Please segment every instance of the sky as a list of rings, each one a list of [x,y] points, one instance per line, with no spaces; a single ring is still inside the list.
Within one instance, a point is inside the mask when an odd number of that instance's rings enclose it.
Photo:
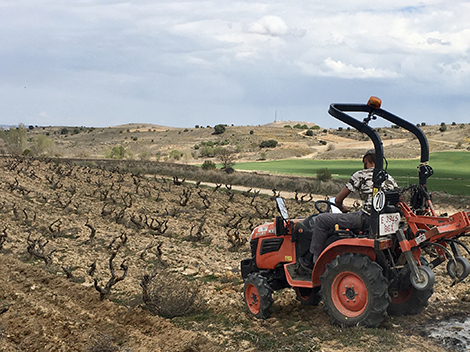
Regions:
[[[296,0],[246,1],[228,0],[186,1],[138,0],[128,1],[106,0],[0,0],[0,125],[77,126],[102,127],[133,123],[147,123],[175,127],[213,126],[217,124],[261,125],[275,121],[302,121],[315,123],[325,128],[345,126],[327,113],[330,103],[366,103],[371,95],[382,98],[382,108],[414,123],[470,123],[470,1],[446,0],[367,0]]]

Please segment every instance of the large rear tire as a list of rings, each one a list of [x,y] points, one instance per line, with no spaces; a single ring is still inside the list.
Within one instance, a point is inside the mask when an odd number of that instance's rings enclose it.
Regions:
[[[258,273],[252,273],[247,276],[245,281],[244,290],[244,296],[246,305],[248,312],[252,314],[256,317],[262,319],[267,319],[270,315],[272,311],[272,303],[273,305],[272,293],[273,291],[267,282],[267,279]]]
[[[388,283],[382,273],[382,268],[365,255],[352,253],[347,253],[337,257],[326,265],[325,271],[321,278],[321,289],[320,294],[324,303],[323,310],[331,317],[332,322],[344,326],[364,325],[368,327],[377,327],[387,315],[387,308],[390,301],[390,297],[388,293]]]

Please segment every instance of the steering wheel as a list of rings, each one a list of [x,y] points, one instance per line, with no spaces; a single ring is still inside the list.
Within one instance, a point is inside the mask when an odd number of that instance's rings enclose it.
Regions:
[[[320,213],[329,213],[331,212],[331,208],[332,206],[336,206],[337,205],[327,200],[319,200],[314,203],[314,205],[316,210]]]

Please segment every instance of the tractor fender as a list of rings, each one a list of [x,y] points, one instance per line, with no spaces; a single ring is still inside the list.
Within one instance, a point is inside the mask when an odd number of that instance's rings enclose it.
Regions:
[[[317,286],[321,285],[320,276],[324,273],[326,265],[338,256],[347,253],[352,253],[363,254],[369,257],[372,261],[376,261],[376,254],[374,250],[375,246],[375,240],[364,238],[349,238],[345,239],[341,239],[334,242],[324,249],[315,264],[312,276],[313,285]]]

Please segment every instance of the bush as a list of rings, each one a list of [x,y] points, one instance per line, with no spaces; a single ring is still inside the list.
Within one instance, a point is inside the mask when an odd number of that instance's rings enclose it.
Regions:
[[[183,156],[183,152],[182,154],[179,150],[174,150],[170,151],[170,155],[169,153],[170,158],[172,158],[176,160],[181,160],[179,159]]]
[[[217,124],[219,125],[214,126],[214,134],[220,134],[224,133],[226,129],[225,125],[221,124]]]
[[[332,176],[328,168],[321,168],[323,169],[319,169],[316,174],[317,179],[323,182],[329,181],[332,177]]]
[[[208,160],[204,161],[204,162],[201,167],[204,170],[215,170],[216,168],[216,164],[213,162],[209,160]]]
[[[445,132],[447,129],[447,127],[445,123],[443,122],[442,122],[439,129],[440,132]]]
[[[275,148],[277,146],[278,142],[275,140],[265,140],[261,142],[259,147],[262,148]]]
[[[143,290],[142,298],[148,310],[152,313],[168,318],[187,315],[201,308],[203,302],[199,285],[195,282],[190,282],[185,279],[179,274],[172,272],[162,270],[151,276],[146,274],[140,283]]]
[[[306,135],[309,136],[313,136],[314,134],[312,130],[310,129],[306,131]]]
[[[311,127],[310,128],[310,129],[315,130],[320,129],[320,126],[319,125],[315,125]]]
[[[223,170],[225,172],[228,174],[232,174],[236,171],[235,170],[233,167],[229,166],[228,167],[224,167]]]
[[[203,157],[214,157],[215,155],[215,151],[213,147],[207,146],[202,146],[204,147],[200,148],[200,155]]]

